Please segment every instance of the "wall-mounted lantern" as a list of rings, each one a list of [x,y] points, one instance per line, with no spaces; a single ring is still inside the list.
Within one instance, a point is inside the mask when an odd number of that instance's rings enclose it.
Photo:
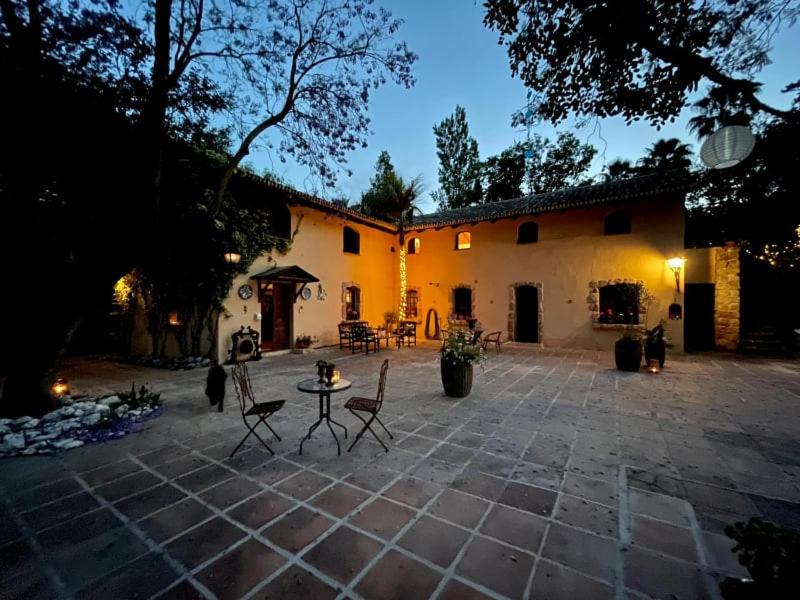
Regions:
[[[51,385],[51,392],[56,398],[60,398],[70,393],[70,387],[66,378],[59,378]]]
[[[673,257],[669,259],[668,258],[667,263],[668,267],[672,270],[675,276],[676,288],[676,292],[680,295],[680,275],[685,263],[686,259],[682,257]]]
[[[223,255],[226,263],[231,264],[238,264],[241,260],[241,256],[239,253],[231,252],[227,252]]]

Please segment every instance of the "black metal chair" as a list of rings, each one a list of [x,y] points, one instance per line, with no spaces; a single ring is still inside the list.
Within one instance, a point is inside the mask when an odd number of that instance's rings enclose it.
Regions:
[[[237,362],[231,371],[237,398],[240,406],[243,421],[248,432],[231,454],[231,458],[238,451],[250,435],[254,435],[271,454],[275,454],[268,444],[261,438],[255,430],[262,422],[280,442],[280,437],[267,422],[268,418],[283,407],[286,401],[280,400],[257,403],[254,397],[248,372],[245,362]],[[247,417],[257,417],[255,424],[251,426]]]
[[[352,325],[351,332],[351,353],[356,352],[356,346],[358,346],[358,352],[365,348],[366,354],[369,354],[371,345],[377,353],[379,350],[379,340],[375,332],[371,330],[364,324]]]
[[[416,322],[412,321],[404,321],[399,325],[398,332],[398,347],[403,345],[410,346],[416,346],[417,341],[416,330]]]
[[[371,427],[372,421],[377,421],[390,438],[394,439],[392,435],[378,417],[383,404],[386,380],[390,360],[386,359],[381,366],[378,391],[375,399],[358,397],[351,397],[345,404],[345,408],[347,409],[364,423],[364,427],[359,431],[350,447],[347,449],[349,453],[365,432],[369,430],[387,453],[389,449]],[[371,416],[366,419],[358,413],[367,413]]]
[[[352,347],[352,328],[351,324],[347,323],[339,323],[338,327],[339,333],[339,339],[340,349],[342,349],[345,342],[347,343],[348,347]]]

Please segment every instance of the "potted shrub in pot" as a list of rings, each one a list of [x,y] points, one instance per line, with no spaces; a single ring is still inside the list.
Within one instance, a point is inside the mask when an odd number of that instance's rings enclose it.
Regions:
[[[642,364],[642,339],[638,334],[632,333],[625,333],[615,344],[615,360],[617,369],[625,371],[637,372]]]
[[[443,345],[440,352],[441,376],[445,394],[450,397],[463,398],[471,392],[473,377],[473,363],[482,363],[485,359],[482,348],[478,345],[470,344],[468,335],[463,331],[458,331],[448,338]]]

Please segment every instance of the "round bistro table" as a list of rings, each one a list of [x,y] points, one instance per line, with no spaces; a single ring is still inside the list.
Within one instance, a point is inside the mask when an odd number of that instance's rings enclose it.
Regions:
[[[325,420],[336,442],[338,456],[341,452],[339,441],[331,424],[335,424],[343,429],[347,439],[347,427],[330,418],[330,410],[331,394],[344,391],[350,388],[353,384],[348,380],[342,379],[330,385],[326,383],[321,383],[316,379],[311,378],[302,381],[297,384],[297,390],[306,393],[314,393],[318,394],[319,400],[319,418],[309,429],[308,434],[301,440],[299,453],[302,455],[303,443],[311,438],[312,432]]]

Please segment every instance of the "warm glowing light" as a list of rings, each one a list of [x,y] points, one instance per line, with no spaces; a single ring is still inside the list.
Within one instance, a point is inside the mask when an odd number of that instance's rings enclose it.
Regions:
[[[399,268],[400,290],[399,288],[400,298],[398,314],[399,321],[403,322],[406,318],[406,297],[407,283],[406,260],[406,249],[401,245],[399,252],[400,263]]]
[[[648,362],[648,372],[652,374],[656,374],[660,372],[659,360],[657,359],[650,359]]]
[[[51,390],[54,396],[59,398],[69,394],[70,390],[69,384],[65,378],[59,378],[52,384]]]
[[[136,274],[132,272],[120,278],[114,285],[114,302],[121,308],[123,312],[127,312],[130,308],[134,293],[134,287],[136,283]]]
[[[456,247],[457,250],[470,249],[471,247],[471,232],[461,232],[457,234]]]
[[[241,255],[237,253],[233,252],[228,252],[224,254],[224,259],[226,263],[233,264],[238,264],[241,259]]]
[[[168,321],[169,325],[174,326],[178,326],[181,322],[178,315],[178,311],[176,310],[177,311],[172,311],[168,313]]]
[[[670,269],[674,271],[681,271],[685,263],[686,259],[682,257],[674,257],[667,260],[667,263]]]
[[[338,370],[334,370],[333,373],[331,380],[331,383],[336,383],[340,381],[341,377],[341,372]]]

